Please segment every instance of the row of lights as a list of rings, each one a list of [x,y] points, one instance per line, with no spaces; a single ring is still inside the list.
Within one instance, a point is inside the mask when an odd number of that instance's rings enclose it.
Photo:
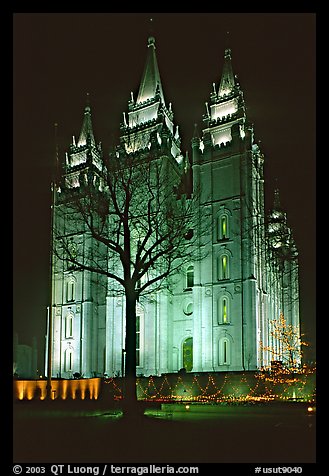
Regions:
[[[243,385],[243,389],[237,384],[231,384],[230,393],[225,393],[224,390],[225,385],[230,385],[230,380],[228,375],[224,376],[223,383],[218,387],[213,376],[209,374],[206,386],[202,386],[197,376],[193,376],[192,384],[186,384],[181,376],[178,377],[176,383],[171,385],[166,375],[162,380],[158,389],[154,377],[150,376],[147,381],[147,385],[143,386],[143,379],[137,379],[137,390],[140,399],[144,400],[163,401],[208,401],[245,401],[249,400],[260,401],[273,401],[274,399],[287,400],[292,398],[296,399],[296,393],[303,396],[298,398],[309,401],[314,399],[314,391],[307,395],[304,394],[307,381],[303,378],[299,379],[295,376],[287,379],[282,378],[276,379],[259,378],[253,388],[248,382],[247,377],[242,377],[239,383]],[[112,385],[115,394],[115,398],[122,398],[122,390],[113,377],[105,382]],[[278,392],[273,392],[278,385],[285,383],[283,388]],[[291,397],[286,395],[292,393]]]

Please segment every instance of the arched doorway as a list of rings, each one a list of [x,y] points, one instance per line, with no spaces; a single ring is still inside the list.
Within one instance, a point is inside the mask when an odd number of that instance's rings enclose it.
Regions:
[[[193,337],[189,337],[184,340],[183,345],[183,368],[185,368],[187,372],[188,372],[192,371],[193,365]]]

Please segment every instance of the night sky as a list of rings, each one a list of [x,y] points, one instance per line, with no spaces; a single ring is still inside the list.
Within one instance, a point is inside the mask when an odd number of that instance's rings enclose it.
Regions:
[[[46,309],[49,302],[50,184],[55,164],[56,141],[54,124],[58,122],[57,143],[61,160],[74,135],[79,136],[87,92],[89,96],[96,142],[102,142],[105,154],[118,138],[120,125],[132,90],[136,95],[146,59],[148,35],[155,35],[157,57],[166,101],[172,103],[175,120],[180,126],[184,151],[191,153],[190,142],[196,122],[202,127],[202,117],[214,83],[219,84],[225,47],[231,47],[234,72],[238,77],[246,101],[247,117],[254,125],[256,138],[265,156],[266,209],[271,208],[274,186],[279,185],[282,202],[299,251],[302,330],[310,346],[305,352],[306,359],[315,360],[315,13],[90,13],[16,13],[13,17],[14,33],[13,56],[13,242],[14,330],[22,344],[31,345],[33,336],[37,338],[39,353],[42,359],[46,329]]]

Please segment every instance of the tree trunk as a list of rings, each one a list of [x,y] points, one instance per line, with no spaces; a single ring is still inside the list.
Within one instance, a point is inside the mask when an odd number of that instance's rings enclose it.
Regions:
[[[136,381],[136,306],[137,298],[135,290],[129,292],[126,288],[126,331],[125,350],[126,354],[125,369],[125,377],[124,381],[125,383],[123,409],[125,415],[137,415],[138,411]]]

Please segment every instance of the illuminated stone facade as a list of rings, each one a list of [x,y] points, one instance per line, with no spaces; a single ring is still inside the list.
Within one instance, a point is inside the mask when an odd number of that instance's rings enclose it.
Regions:
[[[254,138],[253,129],[247,120],[243,95],[232,69],[231,51],[226,48],[221,79],[218,88],[214,85],[206,110],[200,135],[196,129],[192,141],[191,163],[181,152],[181,142],[171,105],[166,103],[156,58],[155,41],[151,36],[148,41],[147,59],[137,98],[132,93],[121,126],[120,146],[128,153],[151,148],[153,140],[180,171],[187,194],[200,189],[195,213],[208,221],[209,236],[204,245],[204,258],[188,264],[171,287],[140,298],[137,308],[137,375],[159,375],[184,369],[188,372],[236,371],[252,370],[270,365],[271,360],[284,360],[283,343],[271,336],[271,323],[283,313],[289,324],[299,330],[298,261],[296,248],[276,191],[274,206],[268,218],[264,209],[264,157]],[[105,277],[89,271],[66,267],[53,267],[52,274],[52,348],[52,376],[70,378],[76,371],[87,377],[121,375],[124,368],[125,324],[125,297],[111,293]],[[102,150],[93,137],[90,106],[86,106],[79,142],[74,140],[67,154],[63,179],[67,187],[79,189],[83,180],[89,181],[89,170],[96,174],[101,167]],[[72,256],[76,248],[97,252],[89,235],[74,229],[74,221],[63,219],[62,230],[72,241]],[[58,205],[53,207],[53,219],[58,221],[57,214]],[[274,355],[268,347],[278,350]]]

